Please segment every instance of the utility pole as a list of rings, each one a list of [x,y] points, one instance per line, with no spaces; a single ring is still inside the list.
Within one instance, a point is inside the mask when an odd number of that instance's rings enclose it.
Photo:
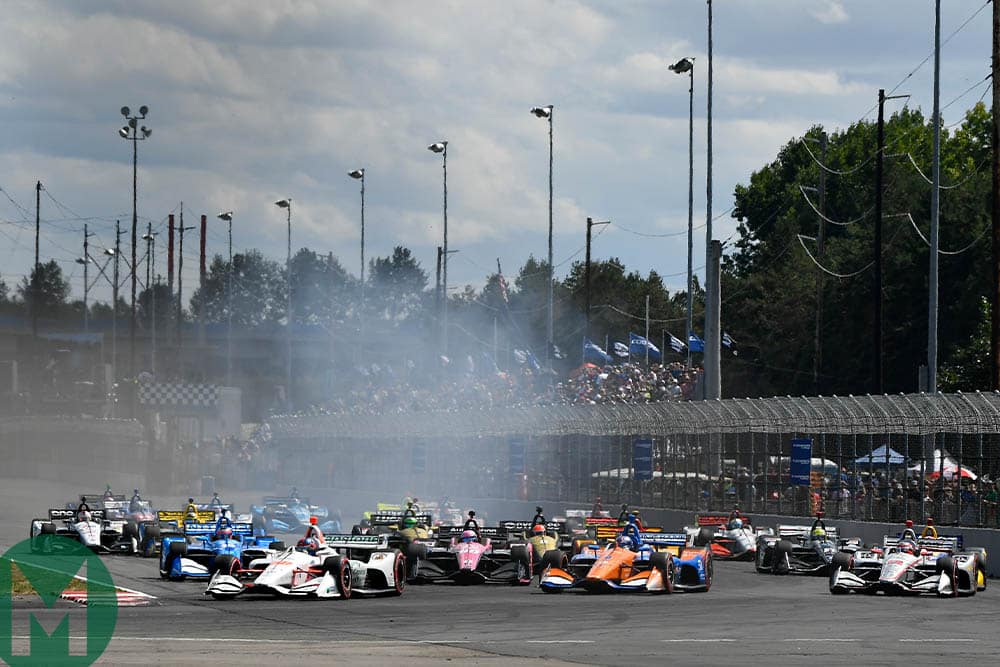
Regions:
[[[182,342],[182,331],[183,317],[182,306],[183,300],[182,296],[183,292],[183,254],[184,232],[194,230],[194,226],[185,227],[183,224],[183,207],[181,211],[179,230],[179,243],[178,262],[177,279],[178,287],[176,313],[176,328],[177,350],[177,357],[181,371],[183,371]]]
[[[207,218],[207,215],[202,214],[200,218],[201,227],[200,228],[199,271],[199,288],[204,291],[207,270],[206,263]],[[199,305],[198,314],[197,312],[198,322],[199,342],[203,347],[206,342],[204,314],[204,310],[203,305]]]
[[[174,237],[175,229],[174,214],[168,215],[168,241],[167,248],[168,262],[167,273],[168,291],[173,296],[174,276]]]
[[[875,203],[874,264],[874,333],[875,355],[875,371],[874,394],[879,395],[883,393],[883,358],[882,335],[882,219],[883,177],[884,139],[884,103],[886,98],[884,89],[879,89],[878,96],[877,145],[875,178],[876,177]]]
[[[435,300],[435,316],[438,322],[441,323],[441,288],[442,266],[443,250],[442,246],[437,246],[436,277]]]
[[[90,235],[88,229],[88,223],[84,224],[84,238],[83,243],[84,253],[83,257],[84,273],[84,333],[89,332],[89,307],[88,302],[89,290],[88,269],[90,261],[89,248],[89,239]]]
[[[938,317],[938,269],[939,251],[940,141],[940,6],[940,0],[935,1],[935,36],[933,102],[933,140],[930,244],[929,290],[927,366],[927,392],[932,394],[937,392],[937,339]]]
[[[824,294],[824,274],[817,266],[816,273],[816,306],[814,332],[813,386],[816,395],[820,395],[820,377],[822,370],[822,329]],[[818,204],[819,213],[817,221],[818,225],[817,240],[817,253],[818,261],[822,262],[825,245],[825,223],[826,171],[822,167],[819,171]],[[824,130],[818,140],[820,145],[821,163],[825,165],[828,142],[828,136]]]
[[[607,225],[611,221],[595,222],[589,216],[586,221],[586,248],[585,271],[585,284],[586,314],[585,312],[586,322],[585,335],[589,340],[590,334],[591,310],[591,257],[592,227],[596,225]]]
[[[713,189],[712,185],[713,167],[713,141],[712,120],[713,98],[713,28],[712,0],[707,0],[708,16],[707,113],[706,178],[706,238],[705,327],[703,365],[704,363],[705,399],[719,398],[721,383],[719,325],[721,302],[718,294],[720,285],[714,281],[718,274],[714,267],[713,259],[715,248],[712,229],[712,209]],[[718,253],[721,257],[721,244]]]
[[[40,289],[39,281],[40,279],[40,259],[39,254],[40,232],[40,194],[42,187],[41,181],[36,181],[36,218],[34,271],[31,279],[32,287],[31,311],[32,325],[32,334],[37,340],[38,332],[39,295]]]
[[[112,348],[112,372],[113,382],[117,382],[117,333],[119,289],[120,282],[119,275],[120,247],[120,238],[122,233],[120,229],[120,221],[116,220],[116,230],[114,256],[113,287]]]
[[[146,288],[149,294],[151,306],[151,319],[150,323],[151,339],[151,345],[150,360],[151,372],[155,375],[156,363],[156,291],[153,282],[155,275],[155,240],[156,234],[152,230],[151,223],[147,223],[147,233],[142,237],[146,242],[147,246],[146,253]]]
[[[992,85],[992,150],[991,157],[992,179],[991,207],[992,219],[992,269],[991,350],[992,363],[991,374],[991,389],[1000,391],[1000,88],[996,85]],[[1000,81],[1000,3],[994,1],[992,8],[992,48],[991,69],[993,82]]]

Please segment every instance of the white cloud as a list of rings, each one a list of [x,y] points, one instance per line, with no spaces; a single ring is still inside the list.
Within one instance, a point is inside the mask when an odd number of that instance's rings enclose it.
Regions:
[[[813,17],[824,24],[838,24],[847,22],[850,18],[842,3],[838,1],[831,0],[822,9],[814,9],[810,12]]]

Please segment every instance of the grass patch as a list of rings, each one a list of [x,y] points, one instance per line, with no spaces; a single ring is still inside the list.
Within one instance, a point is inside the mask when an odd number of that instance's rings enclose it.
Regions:
[[[11,562],[12,588],[11,593],[15,596],[38,595],[39,591],[37,591],[23,574],[15,562]],[[72,579],[68,585],[61,591],[42,591],[48,594],[54,594],[66,592],[85,592],[88,588],[86,582],[76,579]],[[42,587],[47,586],[46,577],[42,577],[40,584]]]

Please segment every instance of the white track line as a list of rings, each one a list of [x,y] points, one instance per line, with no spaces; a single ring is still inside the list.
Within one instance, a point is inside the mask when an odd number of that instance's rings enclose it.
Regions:
[[[787,639],[783,639],[784,642],[843,642],[848,643],[857,642],[861,640],[850,638],[789,638]]]
[[[970,643],[977,642],[980,640],[973,638],[917,638],[913,639],[899,639],[898,642],[923,643],[948,642],[963,642]]]

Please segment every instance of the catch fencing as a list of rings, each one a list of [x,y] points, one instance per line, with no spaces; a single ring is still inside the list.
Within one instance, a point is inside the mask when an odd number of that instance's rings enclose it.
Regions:
[[[343,489],[398,489],[399,496],[549,500],[588,508],[599,497],[606,507],[619,504],[698,511],[727,511],[738,504],[743,511],[807,516],[821,510],[830,518],[894,522],[931,517],[941,524],[998,528],[996,481],[1000,474],[1000,393],[956,394],[852,397],[814,397],[675,402],[638,405],[544,406],[471,411],[281,417],[269,421],[280,454],[279,480]],[[805,486],[791,483],[792,439],[809,439],[811,449]],[[648,462],[634,463],[635,441],[650,441]]]

